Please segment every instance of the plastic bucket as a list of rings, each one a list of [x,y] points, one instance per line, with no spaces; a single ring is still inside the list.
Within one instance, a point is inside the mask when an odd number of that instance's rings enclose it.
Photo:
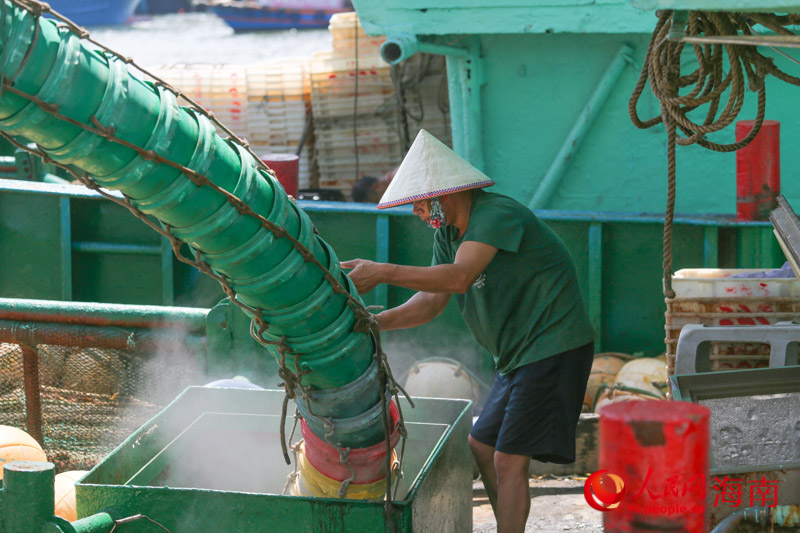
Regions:
[[[317,416],[323,417],[344,418],[355,416],[364,412],[368,406],[374,405],[380,397],[380,386],[377,378],[378,374],[378,366],[377,359],[373,359],[373,361],[364,373],[357,379],[343,386],[332,389],[314,389],[310,390],[307,397],[303,398],[300,390],[297,391],[296,402],[303,405],[303,410],[307,412],[309,408],[306,402],[310,403],[310,410]]]
[[[336,447],[362,448],[370,447],[385,440],[381,402],[379,401],[374,406],[363,413],[354,417],[347,418],[331,419],[333,425],[332,434],[323,440]],[[297,405],[310,430],[318,436],[326,436],[325,420],[306,414],[301,401]],[[392,399],[390,410],[397,409]]]
[[[352,475],[347,466],[341,463],[338,449],[323,441],[312,432],[305,420],[301,420],[301,431],[305,440],[305,451],[308,461],[312,463],[316,469],[332,479],[341,480],[347,479]],[[348,458],[348,462],[355,472],[356,476],[354,483],[370,483],[385,477],[386,440],[365,448],[351,448]],[[389,442],[393,451],[400,439],[399,413],[391,403],[390,412],[392,419],[393,429]]]
[[[296,492],[300,495],[321,498],[339,498],[339,492],[342,482],[328,477],[320,472],[306,459],[303,444],[298,454],[298,470],[300,475],[296,479]],[[363,500],[380,499],[385,497],[386,487],[386,477],[373,483],[363,484],[349,483],[343,498]]]
[[[298,194],[299,156],[292,154],[271,153],[259,156],[262,161],[271,169],[275,172],[277,178],[287,193],[295,198]]]

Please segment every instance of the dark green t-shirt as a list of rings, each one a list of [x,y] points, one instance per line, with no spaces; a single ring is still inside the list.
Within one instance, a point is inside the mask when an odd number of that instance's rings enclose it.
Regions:
[[[521,366],[585,345],[593,340],[594,334],[580,294],[574,265],[564,245],[557,235],[526,207],[511,198],[477,189],[473,191],[468,227],[462,238],[457,238],[457,228],[449,225],[436,230],[432,265],[453,263],[459,245],[466,241],[476,241],[498,248],[498,252],[485,270],[465,293],[455,295],[462,316],[478,342],[492,354],[498,371],[503,375]]]

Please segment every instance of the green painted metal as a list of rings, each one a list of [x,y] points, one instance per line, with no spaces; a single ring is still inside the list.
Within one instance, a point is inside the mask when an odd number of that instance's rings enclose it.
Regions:
[[[54,512],[54,488],[55,468],[53,463],[21,461],[3,464],[3,481],[2,498],[0,502],[0,530],[11,533],[38,533],[42,525],[52,517]]]
[[[498,183],[494,189],[528,203],[555,158],[611,59],[621,46],[631,46],[633,67],[624,71],[561,180],[547,207],[552,209],[615,212],[663,212],[666,193],[666,133],[659,126],[643,132],[632,125],[627,108],[656,20],[654,14],[633,9],[628,1],[565,1],[527,0],[510,3],[489,0],[456,3],[356,0],[355,5],[364,26],[372,34],[392,35],[403,32],[451,46],[461,46],[466,39],[479,40],[485,83],[481,88],[482,146],[483,170]],[[735,155],[715,153],[696,147],[679,147],[677,154],[678,190],[676,212],[725,214],[735,211]],[[784,145],[800,135],[800,123],[794,120],[785,103],[797,101],[796,87],[775,79],[767,81],[767,118],[781,120]],[[448,67],[453,138],[458,153],[474,161],[481,160],[463,149],[473,132],[465,127],[461,80],[452,66]],[[638,105],[642,117],[658,116],[660,106],[648,89]],[[781,193],[800,203],[800,182],[784,178]],[[784,148],[781,159],[784,170],[800,166],[800,153]],[[756,113],[755,99],[748,93],[739,120],[752,119]],[[767,48],[760,49],[782,68],[791,71],[795,64]],[[710,136],[714,142],[734,142],[733,127]],[[696,67],[696,59],[686,56],[686,72]],[[788,49],[783,52],[800,61],[800,51]]]
[[[580,148],[586,135],[591,128],[626,66],[630,63],[633,50],[630,46],[622,45],[612,59],[585,106],[578,117],[555,158],[542,179],[528,205],[532,209],[544,209],[548,204],[553,194],[558,187],[576,153]]]
[[[469,54],[465,57],[448,57],[446,62],[449,92],[453,149],[478,169],[485,170],[483,142],[484,135],[482,93],[483,87],[486,82],[484,64],[480,51],[481,47],[479,38],[469,37],[462,40],[459,44],[468,48]]]
[[[0,180],[0,295],[7,297],[92,301],[135,304],[186,305],[210,307],[224,296],[214,281],[204,279],[195,270],[174,259],[172,249],[156,234],[136,220],[127,210],[82,187],[15,180]],[[144,252],[161,247],[161,255],[138,254],[125,256],[114,253],[96,253],[109,251],[116,245],[135,247]],[[85,243],[96,252],[88,253],[76,248],[75,243]]]
[[[718,266],[719,257],[718,256],[719,236],[719,232],[717,228],[710,227],[706,227],[704,231],[703,250],[703,267],[708,268],[714,268]]]
[[[389,218],[384,215],[379,215],[376,220],[375,249],[375,261],[385,263],[389,262],[390,232]],[[375,293],[375,304],[384,308],[388,308],[388,287],[385,285],[380,285],[374,289]]]
[[[262,532],[266,526],[271,531],[386,531],[382,501],[348,501],[281,496],[285,476],[291,470],[273,456],[278,447],[276,426],[283,398],[283,392],[191,387],[124,442],[77,484],[78,516],[88,516],[110,507],[121,517],[142,513],[174,533],[213,531]],[[409,431],[403,478],[394,506],[394,524],[398,532],[425,531],[471,531],[471,462],[466,438],[471,424],[471,402],[461,400],[415,399],[416,409],[404,409]],[[153,525],[135,521],[118,527],[119,533],[152,532]],[[207,461],[193,461],[194,453],[215,459]],[[255,437],[256,445],[247,444],[245,436]],[[220,437],[215,444],[212,434]]]
[[[630,0],[631,5],[637,9],[646,10],[664,9],[677,10],[716,11],[751,12],[771,12],[784,13],[800,11],[800,4],[795,0],[671,0]]]
[[[98,512],[100,513],[82,519],[72,523],[71,526],[75,533],[109,533],[113,531],[116,524],[115,517],[106,512]],[[72,533],[68,529],[64,533]]]
[[[484,0],[466,2],[451,0],[445,2],[429,0],[390,0],[378,2],[369,0],[355,0],[354,4],[365,30],[371,35],[388,34],[395,28],[419,35],[505,34],[524,33],[618,33],[650,31],[655,23],[651,13],[645,13],[631,8],[627,0],[567,0],[555,2],[551,0],[514,0],[510,1]]]
[[[602,352],[602,333],[603,329],[602,324],[602,286],[603,272],[602,268],[603,260],[603,229],[601,224],[597,223],[591,223],[588,229],[588,249],[587,256],[588,268],[587,283],[588,299],[587,306],[590,319],[593,327],[596,333],[595,348],[595,352]]]
[[[72,300],[72,268],[71,259],[72,255],[71,242],[70,203],[66,197],[61,197],[58,202],[59,218],[59,240],[58,244],[61,251],[59,265],[61,293],[61,300]]]
[[[115,304],[103,304],[84,302],[65,302],[61,301],[0,298],[0,319],[27,322],[45,322],[104,326],[108,325],[134,327],[150,327],[155,326],[180,329],[184,331],[193,332],[204,331],[208,309],[155,306],[139,306]]]
[[[597,342],[606,350],[655,354],[663,352],[664,305],[661,290],[661,245],[663,216],[634,213],[599,213],[537,210],[537,214],[549,223],[565,241],[577,265],[581,287],[600,334]],[[433,233],[406,208],[378,212],[372,207],[353,204],[299,201],[324,239],[345,259],[359,257],[419,266],[429,265]],[[131,215],[93,193],[74,187],[65,188],[32,182],[0,181],[0,205],[8,205],[19,218],[0,226],[0,235],[9,235],[9,226],[25,227],[28,240],[53,228],[36,226],[37,221],[59,216],[59,203],[68,205],[72,215],[71,225],[62,226],[64,233],[87,242],[124,242],[122,236],[138,243],[150,235],[132,231],[140,226]],[[702,266],[730,268],[768,268],[780,266],[784,260],[776,241],[766,256],[754,254],[760,240],[774,241],[769,223],[739,223],[733,217],[677,215],[676,269]],[[454,346],[450,356],[463,358],[470,369],[487,380],[492,376],[490,358],[471,338],[453,304],[435,322],[413,331],[396,331],[381,335],[390,354],[425,354],[433,343],[445,339],[448,346]],[[14,295],[21,283],[28,291],[25,296],[54,300],[61,297],[61,285],[48,286],[50,277],[65,279],[60,260],[51,255],[59,237],[50,234],[46,242],[24,250],[26,262],[22,265],[7,247],[5,255],[0,254],[0,295]],[[277,386],[275,361],[263,356],[263,350],[250,339],[246,316],[231,312],[233,318],[217,322],[234,325],[234,332],[223,330],[220,347],[209,351],[216,370],[214,378],[242,374],[256,382]],[[115,255],[91,255],[100,264],[110,262],[92,288],[95,301],[143,303],[148,293],[124,295],[122,299],[114,287],[145,282],[155,291],[160,288],[158,261],[139,266],[135,276],[115,262]],[[225,296],[206,276],[174,275],[176,301],[211,307]],[[362,297],[367,305],[397,306],[405,301],[412,293],[397,287],[380,286]],[[72,256],[76,269],[87,270],[87,253]],[[13,210],[21,200],[38,207],[37,211]],[[590,237],[590,227],[597,223],[603,244],[598,249],[597,235]],[[407,358],[400,356],[395,368],[400,376]],[[42,282],[32,274],[41,271],[48,275]],[[111,223],[113,233],[94,220]],[[77,287],[78,294],[85,294],[87,287]],[[72,254],[70,243],[61,248]],[[0,247],[4,246],[8,238],[2,237]],[[155,247],[155,240],[146,241]]]

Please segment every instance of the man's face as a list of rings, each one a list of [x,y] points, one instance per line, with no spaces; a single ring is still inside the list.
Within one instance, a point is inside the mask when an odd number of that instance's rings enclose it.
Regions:
[[[413,202],[413,214],[419,216],[422,221],[429,224],[431,214],[430,211],[430,207],[431,199],[424,199]]]

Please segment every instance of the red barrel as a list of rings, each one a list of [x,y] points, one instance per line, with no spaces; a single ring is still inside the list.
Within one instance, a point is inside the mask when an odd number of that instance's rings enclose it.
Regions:
[[[706,501],[709,477],[709,411],[706,407],[688,402],[664,401],[630,401],[607,405],[600,410],[600,431],[599,470],[587,480],[585,494],[590,505],[596,509],[602,506],[605,532],[662,531],[679,531],[693,533],[704,533],[708,531],[708,517]],[[610,486],[591,485],[593,481],[600,482],[604,473],[614,479],[610,491],[603,491]],[[592,487],[599,501],[593,500]]]
[[[274,171],[279,181],[287,193],[295,198],[298,194],[299,170],[299,156],[292,154],[272,153],[260,156],[260,158],[268,167]]]
[[[777,197],[780,193],[780,144],[779,140],[780,122],[771,120],[765,120],[757,136],[750,144],[736,152],[736,165],[737,219],[742,220],[768,220],[770,211],[777,206]],[[751,131],[754,121],[737,121],[735,129],[737,142],[743,139]]]

